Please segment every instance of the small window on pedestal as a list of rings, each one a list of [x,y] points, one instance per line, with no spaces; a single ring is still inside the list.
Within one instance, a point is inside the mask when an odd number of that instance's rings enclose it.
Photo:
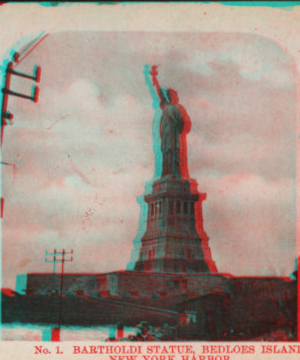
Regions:
[[[190,213],[193,217],[195,212],[194,209],[194,203],[191,203],[190,206]]]
[[[184,215],[188,215],[188,202],[184,202],[183,210],[184,214]]]
[[[178,199],[176,202],[176,214],[180,214],[181,212],[181,203]]]
[[[174,208],[173,210],[174,205],[173,200],[169,200],[169,214],[172,215],[173,215],[173,214]]]
[[[151,203],[151,216],[155,215],[154,214],[154,205],[155,204]]]
[[[184,258],[184,254],[183,249],[180,249],[180,259],[183,259]]]

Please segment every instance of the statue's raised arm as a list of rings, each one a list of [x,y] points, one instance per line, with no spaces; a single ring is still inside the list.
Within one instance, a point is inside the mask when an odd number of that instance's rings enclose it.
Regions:
[[[153,86],[156,90],[161,103],[164,103],[169,102],[169,99],[167,99],[167,96],[164,91],[160,86],[157,77],[158,73],[157,69],[158,67],[157,65],[153,65],[151,68],[151,72],[150,73],[152,77],[152,80]]]

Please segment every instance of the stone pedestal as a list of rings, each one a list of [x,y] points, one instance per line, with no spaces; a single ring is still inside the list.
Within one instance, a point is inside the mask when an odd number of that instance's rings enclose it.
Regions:
[[[208,260],[203,251],[202,245],[202,241],[196,229],[195,204],[199,199],[199,193],[192,193],[190,189],[191,184],[189,180],[167,176],[154,182],[152,188],[152,193],[144,196],[145,201],[148,205],[147,229],[142,239],[138,259],[135,264],[134,271],[142,272],[163,273],[206,273],[217,272],[215,265],[212,260]],[[207,240],[205,246],[208,247]]]

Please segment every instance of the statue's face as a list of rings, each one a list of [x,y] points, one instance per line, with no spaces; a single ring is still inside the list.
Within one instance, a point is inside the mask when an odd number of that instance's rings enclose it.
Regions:
[[[165,108],[166,104],[165,102],[161,102],[160,105],[161,110],[163,110]]]
[[[168,90],[168,93],[172,104],[177,104],[179,103],[179,99],[178,95],[176,91],[172,89]]]

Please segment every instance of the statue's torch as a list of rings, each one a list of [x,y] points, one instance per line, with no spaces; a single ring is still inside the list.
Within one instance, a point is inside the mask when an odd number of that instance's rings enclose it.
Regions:
[[[152,77],[153,86],[158,89],[159,88],[158,79],[157,81],[158,70],[157,72],[158,65],[153,65],[151,68],[151,70],[150,74]]]

